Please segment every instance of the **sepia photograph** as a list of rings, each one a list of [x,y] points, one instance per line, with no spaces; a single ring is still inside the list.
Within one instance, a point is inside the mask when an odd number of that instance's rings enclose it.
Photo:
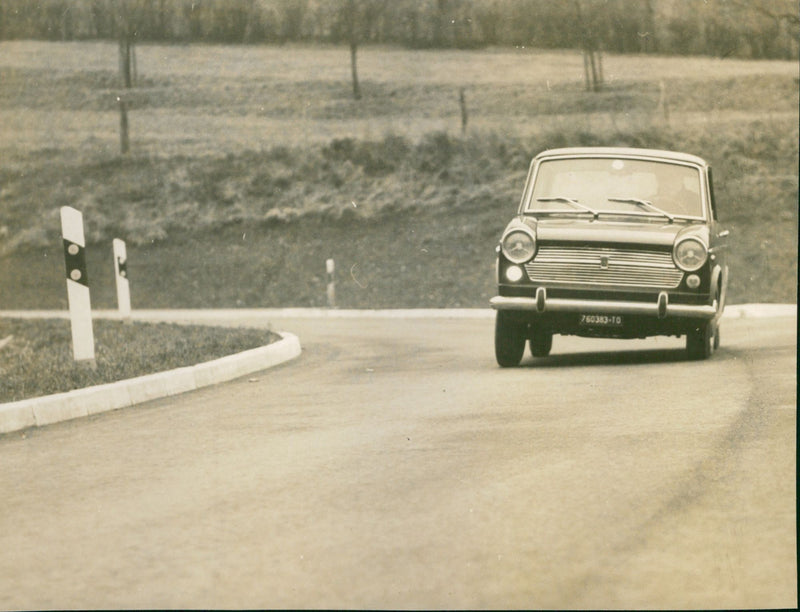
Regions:
[[[83,609],[488,609],[583,610],[797,609],[798,603],[797,466],[797,272],[800,157],[800,4],[795,0],[0,0],[0,611]]]

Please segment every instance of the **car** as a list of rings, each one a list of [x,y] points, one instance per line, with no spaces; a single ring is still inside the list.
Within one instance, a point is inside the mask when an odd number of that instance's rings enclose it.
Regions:
[[[660,335],[684,337],[688,359],[708,359],[720,345],[720,318],[724,310],[728,281],[727,251],[730,232],[718,220],[710,165],[700,157],[686,153],[649,149],[614,147],[584,147],[546,150],[532,159],[516,216],[505,227],[496,250],[497,295],[489,300],[495,314],[495,357],[501,367],[519,366],[528,344],[532,357],[547,357],[551,351],[554,335],[631,339]]]

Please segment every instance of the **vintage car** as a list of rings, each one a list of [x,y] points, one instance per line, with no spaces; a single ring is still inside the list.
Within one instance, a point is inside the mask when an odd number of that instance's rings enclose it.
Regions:
[[[648,149],[591,147],[555,149],[542,152],[531,163],[517,215],[507,224],[497,248],[497,296],[490,301],[496,311],[495,352],[498,365],[506,367],[519,365],[527,343],[534,358],[549,355],[554,334],[610,338],[641,338],[657,335],[685,336],[688,358],[707,359],[719,345],[719,322],[725,303],[728,274],[726,256],[728,232],[719,224],[713,193],[711,169],[703,159],[690,154]]]

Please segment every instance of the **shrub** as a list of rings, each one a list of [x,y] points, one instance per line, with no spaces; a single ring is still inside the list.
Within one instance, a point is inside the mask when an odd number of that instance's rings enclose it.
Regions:
[[[415,152],[413,165],[416,170],[428,173],[438,173],[445,169],[448,165],[454,154],[454,145],[453,141],[447,133],[441,131],[430,134],[426,134],[415,148]]]
[[[351,138],[335,139],[322,148],[322,156],[327,160],[340,163],[347,161],[362,168],[367,175],[375,176],[388,174],[396,170],[398,166],[408,154],[409,148],[408,142],[401,136],[387,135],[382,142],[360,141]]]

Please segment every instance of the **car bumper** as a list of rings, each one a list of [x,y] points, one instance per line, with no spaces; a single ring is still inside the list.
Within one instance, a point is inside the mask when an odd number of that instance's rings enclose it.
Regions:
[[[716,305],[704,305],[670,304],[667,292],[661,292],[655,302],[646,302],[553,298],[548,298],[544,288],[539,288],[535,297],[516,297],[496,296],[489,301],[493,309],[499,310],[534,311],[538,313],[553,312],[577,312],[591,314],[625,314],[651,316],[663,319],[669,317],[712,319],[718,314]]]

